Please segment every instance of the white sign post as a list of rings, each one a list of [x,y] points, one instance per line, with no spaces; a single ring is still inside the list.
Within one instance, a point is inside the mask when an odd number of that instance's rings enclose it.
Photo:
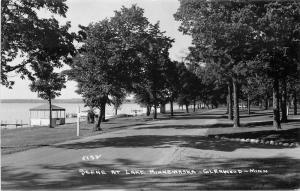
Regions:
[[[79,136],[80,126],[80,116],[81,118],[80,113],[80,107],[78,107],[77,118],[77,136]]]

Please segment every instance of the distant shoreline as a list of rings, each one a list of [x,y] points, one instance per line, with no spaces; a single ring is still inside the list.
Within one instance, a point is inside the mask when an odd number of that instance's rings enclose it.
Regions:
[[[45,100],[39,99],[1,99],[0,103],[48,103]],[[79,98],[80,99],[75,98],[77,99],[57,99],[53,100],[53,103],[83,103],[83,100]]]
[[[44,100],[40,99],[2,99],[1,98],[0,103],[48,103]],[[82,104],[84,103],[82,99],[80,98],[74,98],[72,99],[55,99],[51,102],[56,103],[82,103]],[[134,103],[134,100],[130,100],[128,99],[123,102],[125,103]]]

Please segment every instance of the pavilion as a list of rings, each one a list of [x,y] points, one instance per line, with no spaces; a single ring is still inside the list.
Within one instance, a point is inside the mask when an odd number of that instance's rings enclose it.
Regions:
[[[49,104],[44,104],[30,109],[30,126],[48,126],[49,124]],[[55,105],[52,105],[52,126],[55,126],[65,124],[65,108],[60,107]]]

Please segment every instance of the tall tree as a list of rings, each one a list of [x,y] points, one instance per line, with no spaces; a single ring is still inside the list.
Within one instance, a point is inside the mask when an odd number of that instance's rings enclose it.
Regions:
[[[260,47],[260,52],[258,55],[258,64],[264,64],[264,66],[258,66],[264,69],[265,73],[272,79],[273,83],[273,122],[274,128],[279,129],[281,128],[280,119],[280,91],[279,86],[281,78],[284,82],[283,87],[284,92],[286,88],[286,78],[288,74],[293,74],[297,69],[297,64],[295,60],[299,51],[300,29],[299,16],[300,18],[300,2],[292,1],[285,1],[279,2],[269,2],[262,4],[257,4],[255,9],[253,9],[259,16],[254,26],[256,32],[256,36],[259,41]],[[286,112],[284,111],[283,120],[286,121]],[[286,102],[285,100],[282,106],[286,108]],[[284,98],[286,101],[286,93],[284,93]]]
[[[178,67],[179,84],[180,86],[178,93],[178,97],[177,100],[178,104],[187,106],[186,107],[186,111],[187,113],[189,112],[188,108],[191,103],[193,103],[195,109],[195,101],[196,103],[198,97],[200,94],[201,83],[199,79],[194,72],[190,69],[183,63],[179,63],[177,67]]]
[[[150,98],[154,108],[153,117],[155,120],[157,117],[157,107],[161,101],[165,101],[165,93],[162,91],[165,90],[166,80],[166,75],[167,65],[169,62],[169,52],[168,52],[172,45],[173,39],[169,38],[163,34],[165,33],[160,30],[159,23],[153,24],[155,25],[150,24],[146,34],[143,41],[145,43],[144,48],[142,48],[139,55],[140,61],[142,64],[141,69],[139,74],[141,78],[140,77],[140,82],[135,85],[134,93],[139,93],[141,88],[143,93],[146,91]]]
[[[104,20],[95,24],[91,24],[87,27],[80,26],[82,30],[80,32],[84,45],[81,47],[81,51],[70,65],[71,69],[67,73],[70,78],[78,82],[78,90],[77,92],[81,94],[86,105],[92,108],[96,108],[100,110],[100,115],[94,129],[95,131],[101,130],[100,126],[101,122],[105,120],[105,109],[106,105],[109,101],[108,97],[116,86],[120,87],[115,78],[117,71],[115,67],[112,62],[110,62],[111,57],[113,57],[114,53],[111,49],[111,44],[118,40],[113,38],[117,35],[110,29],[110,24],[108,20]]]
[[[221,75],[220,74],[218,69],[217,67],[216,69],[214,64],[204,64],[206,65],[201,65],[197,67],[195,75],[196,74],[197,75],[200,87],[199,88],[198,93],[199,95],[198,100],[202,102],[206,105],[210,105],[214,107],[216,107],[220,104],[224,104],[226,101],[226,92],[228,85],[226,79],[222,78],[225,76]]]
[[[106,67],[102,65],[103,63],[96,59],[94,55],[88,54],[91,52],[86,52],[82,55],[78,55],[74,61],[71,65],[71,69],[66,72],[71,80],[75,80],[78,84],[77,93],[81,94],[85,103],[85,105],[91,107],[89,108],[94,108],[99,109],[100,113],[97,123],[95,125],[94,130],[97,131],[102,130],[100,126],[104,118],[105,114],[105,106],[109,101],[108,97],[110,92],[113,86],[105,80],[104,76],[102,68]]]
[[[76,59],[70,65],[72,69],[68,71],[68,75],[73,79],[78,82],[78,91],[83,97],[87,106],[100,109],[100,116],[94,130],[101,130],[101,122],[105,117],[105,108],[106,104],[110,103],[109,97],[119,96],[118,91],[125,90],[129,92],[134,90],[134,84],[137,84],[141,78],[140,73],[142,65],[139,54],[145,49],[145,44],[144,39],[149,23],[143,15],[143,10],[135,5],[129,8],[122,7],[120,11],[115,11],[115,15],[109,19],[105,19],[96,23],[91,24],[86,27],[81,26],[81,31],[79,32],[83,45]]]
[[[179,67],[180,63],[176,61],[168,61],[166,65],[166,90],[169,102],[170,102],[170,110],[171,116],[174,116],[174,109],[173,104],[174,106],[174,102],[177,98],[180,90],[180,84]]]
[[[253,16],[248,13],[244,8],[246,4],[236,1],[208,1],[202,0],[198,1],[188,0],[180,0],[180,7],[175,15],[175,19],[182,21],[179,30],[186,34],[191,34],[193,39],[194,51],[198,52],[200,60],[208,63],[206,64],[212,64],[219,63],[222,68],[228,75],[233,86],[234,118],[234,127],[240,127],[239,116],[239,102],[238,104],[239,83],[241,63],[248,59],[251,48],[249,41],[252,37],[251,28],[246,23],[251,20]]]
[[[36,72],[34,75],[35,80],[30,84],[30,87],[31,91],[36,92],[38,93],[38,97],[39,97],[48,101],[49,107],[49,127],[53,129],[52,118],[52,99],[60,95],[61,88],[65,88],[65,83],[66,81],[64,76],[58,73],[53,72],[53,68],[47,63],[43,62],[40,62],[36,68],[34,68]]]

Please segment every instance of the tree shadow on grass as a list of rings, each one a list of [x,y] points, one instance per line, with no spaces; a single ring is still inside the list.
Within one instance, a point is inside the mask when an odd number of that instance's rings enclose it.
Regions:
[[[220,122],[212,124],[208,124],[200,125],[202,124],[196,125],[188,125],[184,124],[180,125],[167,125],[169,124],[163,125],[157,125],[145,126],[134,128],[137,129],[141,130],[144,129],[164,129],[168,128],[179,129],[193,129],[212,128],[224,128],[233,127],[233,122],[229,121],[227,123],[225,122]],[[269,126],[273,124],[273,122],[271,121],[256,121],[252,122],[243,122],[240,124],[240,128],[253,128],[259,126]]]
[[[141,125],[145,125],[147,123],[134,123],[136,124],[131,124],[119,126],[115,126],[114,128],[114,126],[110,127],[104,127],[104,129],[108,129],[106,130],[113,129],[121,129],[129,127],[137,126]]]
[[[245,159],[208,159],[204,160],[197,157],[190,157],[187,163],[175,163],[163,166],[151,166],[146,164],[142,164],[137,161],[126,159],[115,159],[109,164],[91,164],[86,162],[76,163],[65,165],[41,165],[37,167],[43,171],[36,172],[7,167],[2,167],[2,188],[6,190],[8,189],[19,190],[35,190],[39,189],[58,190],[66,189],[77,190],[104,189],[143,189],[176,190],[211,190],[222,189],[233,190],[242,189],[246,190],[259,189],[296,189],[300,187],[299,168],[299,160],[289,158]],[[257,173],[227,174],[204,174],[202,169],[219,169],[223,170],[238,169],[261,169],[268,170],[268,173],[263,174]],[[198,173],[192,175],[174,174],[151,174],[147,173],[151,169],[157,170],[162,169],[168,169],[172,170],[179,169],[185,169],[194,170]],[[86,175],[82,176],[79,172],[79,169],[86,169],[103,170],[107,173],[104,175]],[[147,174],[139,175],[126,175],[124,169],[135,169],[144,170]],[[109,170],[121,170],[120,175],[112,175]]]
[[[273,114],[271,113],[254,113],[249,115],[247,114],[242,114],[241,113],[240,118],[247,118],[254,117],[267,116],[265,117],[273,116]]]
[[[176,116],[172,118],[169,119],[175,120],[179,120],[188,119],[186,120],[193,119],[227,119],[227,116],[221,115],[195,115],[191,116]]]
[[[168,128],[179,129],[193,129],[210,128],[222,128],[231,127],[234,125],[230,123],[216,123],[218,124],[214,124],[196,125],[158,125],[144,126],[136,128],[134,128],[138,130],[149,129],[164,129]]]
[[[167,125],[160,125],[162,124],[157,125],[151,124],[151,126],[144,126],[136,128],[137,129],[163,129],[167,128],[182,129],[192,129],[211,128],[222,128],[233,127],[233,122],[231,121],[227,121],[229,122],[219,122],[212,124],[206,124],[200,125],[202,124],[196,125],[188,125],[184,124],[180,125],[171,125],[165,124]],[[257,121],[241,122],[240,127],[241,128],[253,128],[258,127],[269,126],[273,125],[273,121],[267,120],[263,121]],[[300,124],[296,122],[300,122],[300,120],[298,119],[291,119],[286,123],[282,123],[282,125],[288,124],[287,125],[299,127],[300,125]]]
[[[174,120],[189,119],[218,119],[227,118],[227,116],[224,111],[218,112],[216,112],[208,113],[204,111],[205,112],[199,112],[181,113],[174,113],[174,115],[172,116],[167,116],[171,118],[166,119],[166,120],[170,119]]]
[[[115,169],[113,164],[97,165],[93,165],[86,163],[81,163],[77,164],[73,164],[61,166],[49,165],[42,165],[38,168],[43,170],[43,172],[25,171],[18,169],[16,174],[16,169],[11,169],[6,167],[2,168],[2,182],[8,182],[8,184],[2,184],[2,189],[35,190],[45,189],[56,190],[68,189],[77,190],[83,190],[77,187],[82,187],[86,189],[99,188],[97,189],[114,188],[117,182],[118,186],[123,185],[127,187],[125,182],[118,176],[106,175],[88,175],[82,176],[79,171],[79,169],[85,169],[89,168],[97,170],[100,169],[102,170]],[[54,174],[54,177],[46,177],[52,174]]]
[[[189,165],[196,166],[200,166],[207,169],[244,169],[248,170],[252,169],[257,170],[259,169],[264,170],[268,170],[268,174],[256,173],[244,173],[240,175],[235,175],[213,174],[206,175],[216,178],[208,182],[207,186],[211,189],[224,189],[222,188],[229,189],[295,189],[299,188],[300,184],[300,175],[299,177],[300,170],[300,166],[299,164],[300,160],[282,157],[272,158],[264,158],[242,159],[235,159],[227,161],[223,159],[216,159],[216,161],[202,161],[197,157],[192,157],[194,162]]]
[[[273,121],[251,121],[253,122],[249,121],[251,122],[242,122],[240,126],[243,127],[250,127],[265,126],[269,126],[273,124]]]
[[[190,114],[174,115],[171,119],[179,120],[184,119],[225,119],[228,117],[222,113],[223,114],[207,113],[202,113],[204,114],[198,113],[190,113]]]
[[[240,148],[267,148],[271,149],[278,148],[276,149],[285,148],[284,146],[258,144],[244,143],[233,141],[212,138],[208,137],[192,136],[168,136],[146,135],[140,135],[136,136],[130,136],[120,137],[104,138],[95,140],[91,142],[78,142],[69,144],[65,144],[55,145],[54,147],[60,148],[71,149],[90,149],[106,147],[127,148],[143,147],[160,148],[168,148],[174,146],[208,150],[225,151],[230,152]]]

